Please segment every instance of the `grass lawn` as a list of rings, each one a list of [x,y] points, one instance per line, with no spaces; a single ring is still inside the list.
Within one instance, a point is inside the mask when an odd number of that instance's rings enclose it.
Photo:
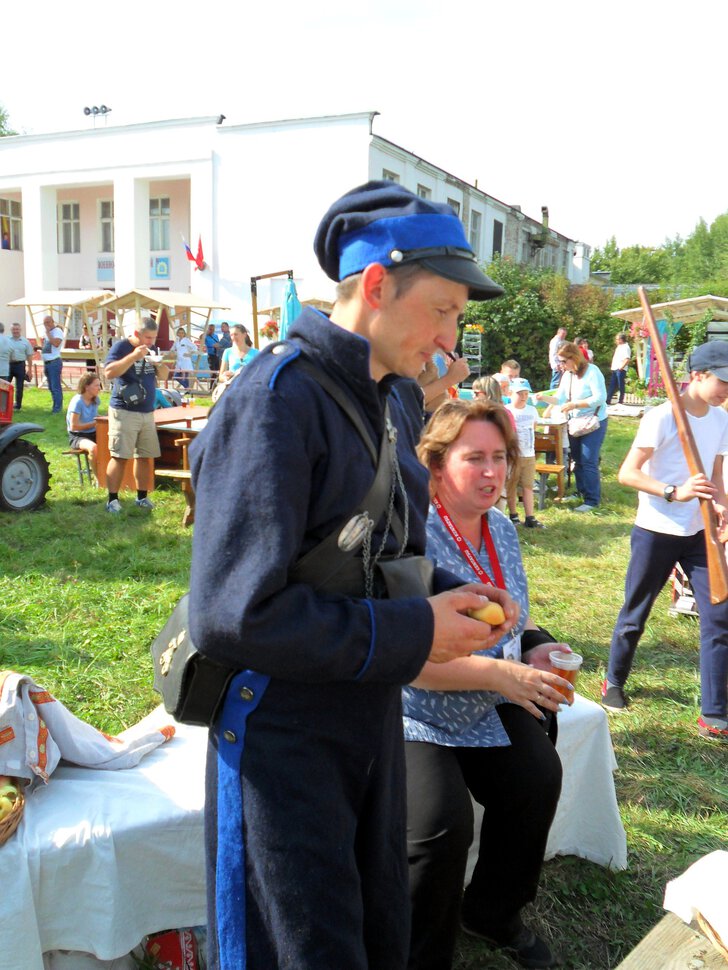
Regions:
[[[32,437],[50,461],[52,480],[47,505],[33,514],[0,514],[0,560],[3,578],[0,606],[0,666],[27,672],[84,719],[111,733],[131,725],[156,705],[147,648],[188,583],[191,532],[181,526],[184,498],[176,485],[158,489],[153,496],[157,508],[150,516],[127,499],[121,517],[105,513],[105,492],[79,485],[74,459],[60,455],[67,446],[64,415],[51,415],[48,391],[27,390],[21,418],[43,424],[46,432]],[[540,894],[529,918],[563,951],[565,966],[578,970],[613,968],[661,917],[664,884],[702,854],[725,845],[728,826],[728,749],[699,739],[694,726],[698,715],[697,620],[668,617],[668,593],[662,592],[641,643],[629,687],[633,707],[610,721],[618,763],[617,792],[628,840],[629,870],[619,874],[568,856],[546,863]],[[603,453],[604,508],[594,515],[579,516],[551,504],[541,515],[547,530],[521,533],[534,619],[586,657],[578,688],[587,697],[598,701],[613,624],[620,606],[635,504],[634,493],[616,484],[616,472],[637,427],[634,419],[612,419]],[[457,970],[508,969],[514,963],[463,937],[456,962]]]

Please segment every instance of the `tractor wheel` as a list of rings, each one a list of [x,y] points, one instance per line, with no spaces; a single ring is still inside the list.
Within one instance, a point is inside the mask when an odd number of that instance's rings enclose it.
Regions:
[[[33,444],[27,441],[15,439],[0,455],[0,510],[9,511],[28,511],[36,509],[44,503],[46,494],[49,488],[49,465],[43,453]]]

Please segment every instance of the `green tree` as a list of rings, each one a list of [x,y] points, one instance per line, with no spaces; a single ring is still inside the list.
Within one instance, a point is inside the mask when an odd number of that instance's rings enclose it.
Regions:
[[[603,249],[596,248],[592,254],[591,263],[592,270],[597,271],[604,271],[611,272],[619,256],[619,249],[618,249],[615,236],[612,236],[605,244]]]
[[[1,103],[0,106],[0,137],[18,134],[9,127],[9,116],[7,111]]]

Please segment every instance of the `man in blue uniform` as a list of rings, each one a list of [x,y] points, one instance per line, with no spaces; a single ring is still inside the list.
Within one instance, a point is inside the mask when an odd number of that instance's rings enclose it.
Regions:
[[[325,272],[340,283],[330,319],[309,307],[298,317],[287,342],[263,351],[223,397],[190,452],[197,507],[190,594],[190,631],[200,651],[237,670],[210,738],[207,786],[207,833],[210,967],[230,970],[405,970],[409,943],[409,911],[400,688],[416,676],[427,659],[444,663],[493,643],[504,634],[464,615],[482,602],[483,586],[461,587],[451,575],[436,570],[433,590],[400,598],[389,597],[373,574],[377,557],[423,555],[429,479],[413,452],[422,417],[411,414],[397,386],[399,377],[416,378],[434,352],[454,348],[457,323],[469,298],[488,299],[503,292],[479,270],[459,220],[448,206],[430,203],[389,182],[372,182],[335,201],[318,228],[314,248]],[[312,362],[347,398],[364,430],[377,444],[396,429],[396,456],[388,512],[352,560],[355,579],[338,577],[317,588],[292,576],[296,564],[331,533],[337,533],[369,490],[377,470],[364,440],[340,405],[305,366]],[[488,591],[503,603],[510,629],[517,610],[505,593]],[[384,526],[393,514],[406,524],[403,534]]]

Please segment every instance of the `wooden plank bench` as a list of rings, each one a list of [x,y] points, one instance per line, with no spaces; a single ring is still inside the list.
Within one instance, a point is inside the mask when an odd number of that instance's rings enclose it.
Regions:
[[[183,515],[183,526],[190,526],[194,524],[195,512],[195,494],[191,482],[191,473],[189,469],[179,469],[155,468],[155,477],[180,482],[183,493],[185,497],[186,505],[185,511]]]
[[[691,926],[686,924],[673,913],[668,913],[628,955],[615,970],[693,970],[697,967],[707,970],[725,970],[726,962],[710,941]]]

